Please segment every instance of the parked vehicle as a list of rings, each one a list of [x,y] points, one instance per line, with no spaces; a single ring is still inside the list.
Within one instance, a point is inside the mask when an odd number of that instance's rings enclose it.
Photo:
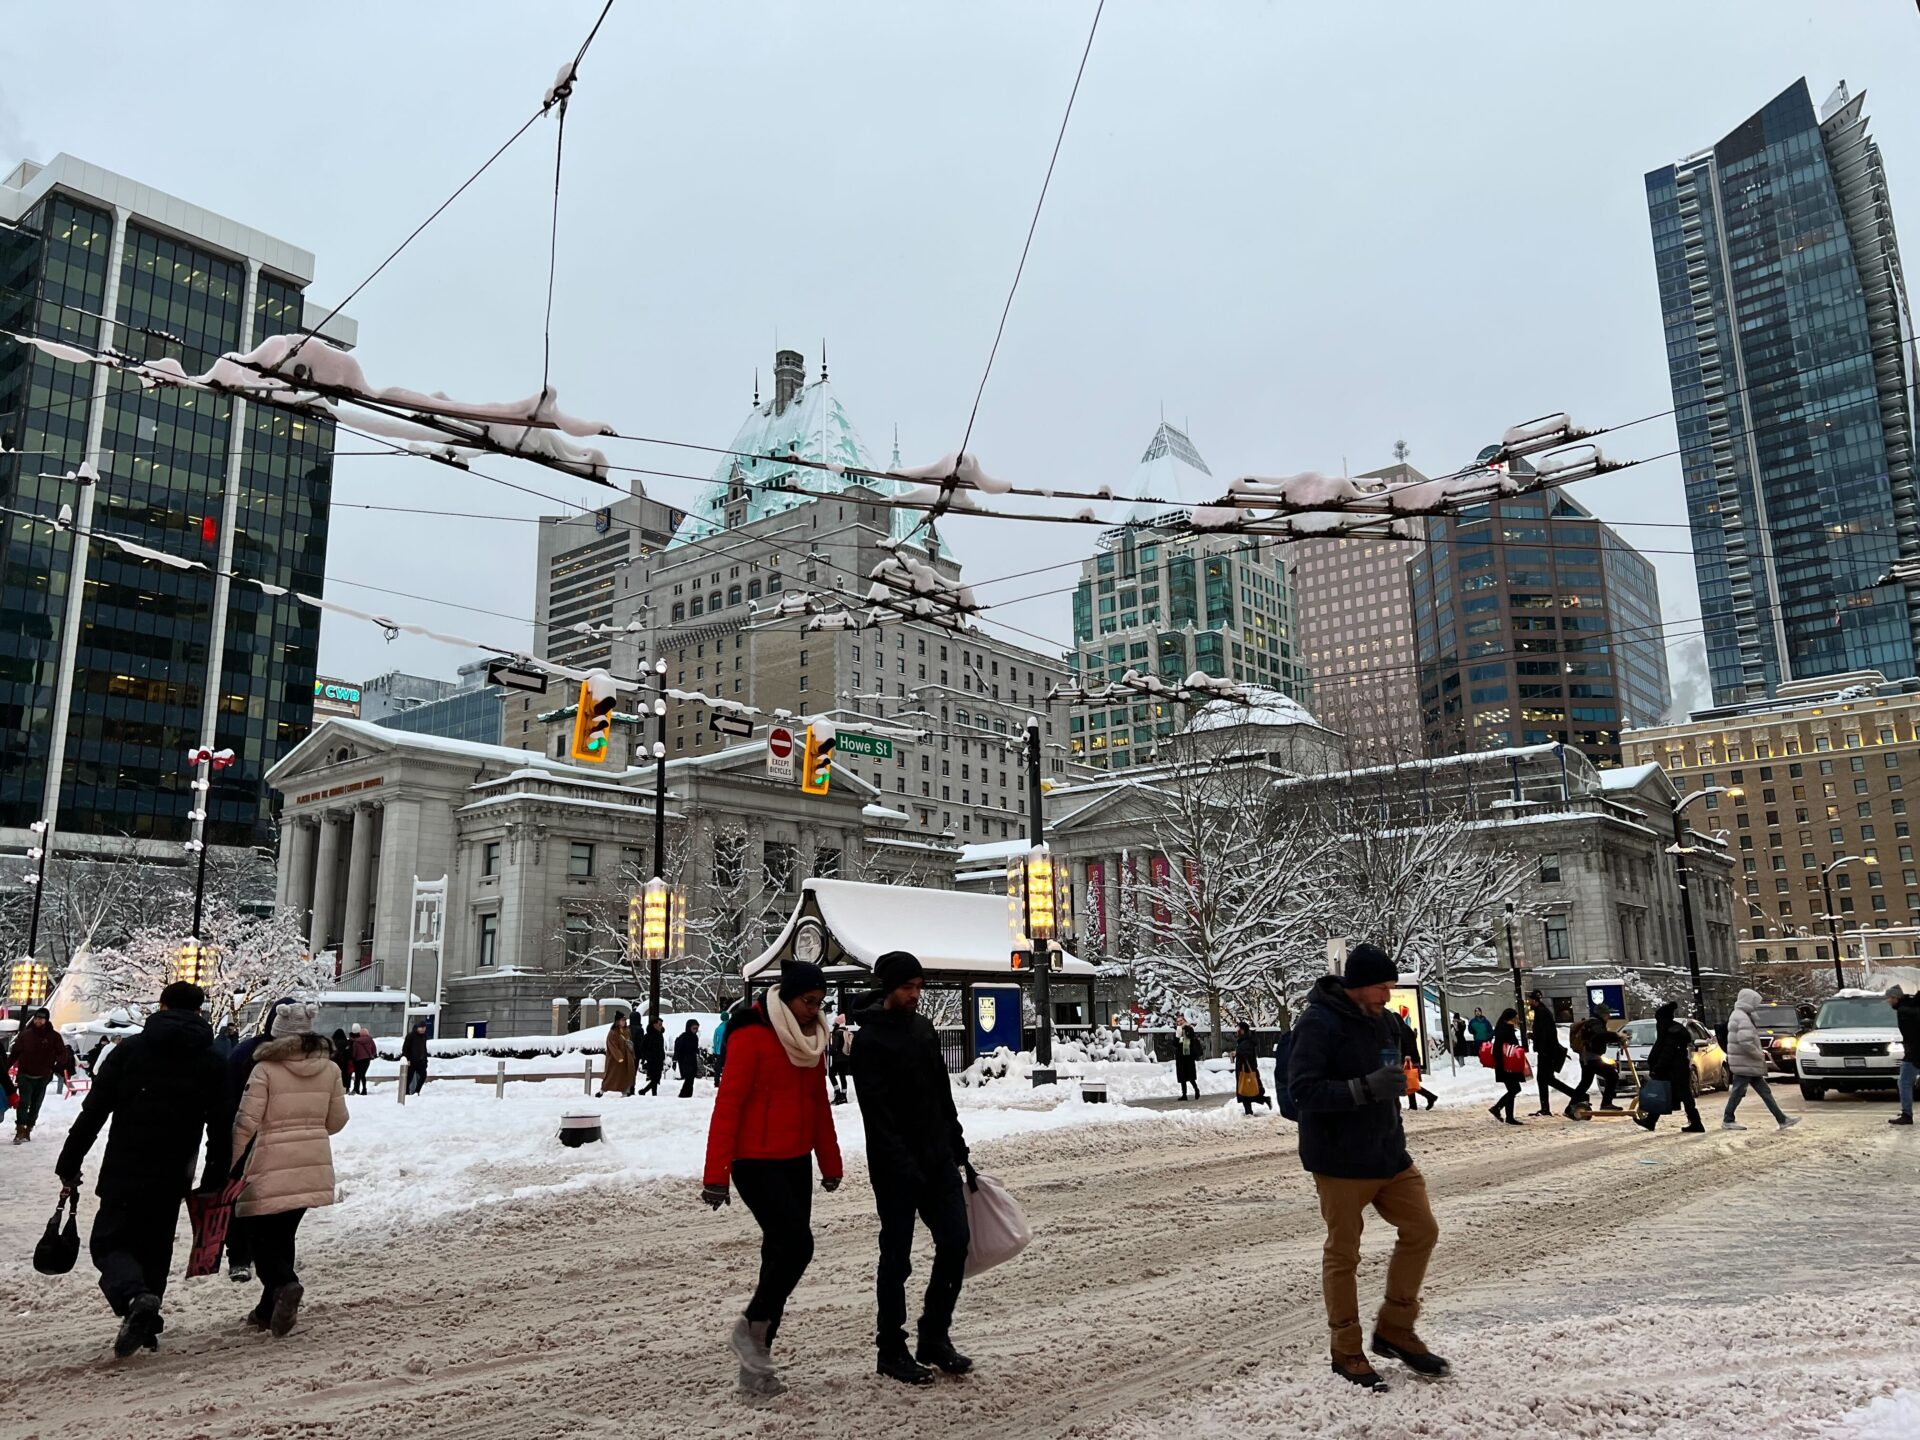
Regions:
[[[1904,1050],[1895,1012],[1880,991],[1849,989],[1840,991],[1820,1006],[1813,1028],[1798,1038],[1795,1057],[1801,1095],[1810,1101],[1823,1099],[1829,1089],[1895,1091]]]
[[[1711,1031],[1699,1021],[1691,1018],[1680,1018],[1675,1022],[1686,1028],[1690,1037],[1690,1062],[1693,1073],[1693,1088],[1696,1094],[1715,1089],[1727,1089],[1730,1083],[1725,1052]],[[1642,1073],[1656,1037],[1656,1021],[1650,1017],[1629,1022],[1621,1027],[1635,1070]],[[1623,1072],[1623,1089],[1633,1088],[1626,1083],[1628,1072]]]
[[[1795,1074],[1795,1058],[1800,1036],[1811,1027],[1811,1016],[1803,1017],[1798,1007],[1784,1004],[1771,1004],[1758,1007],[1752,1015],[1773,1069],[1783,1074]]]

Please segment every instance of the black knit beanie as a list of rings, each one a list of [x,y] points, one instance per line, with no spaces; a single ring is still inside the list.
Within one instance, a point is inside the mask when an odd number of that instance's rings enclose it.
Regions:
[[[1342,979],[1343,987],[1350,990],[1386,983],[1396,983],[1399,977],[1396,966],[1383,949],[1373,944],[1364,942],[1353,947],[1348,954]]]
[[[918,958],[909,952],[901,951],[890,951],[879,956],[874,968],[874,974],[882,995],[888,994],[915,979],[924,978],[924,969]]]
[[[778,992],[782,1000],[791,1001],[813,991],[823,991],[827,988],[824,973],[820,966],[810,962],[790,958],[781,964]]]

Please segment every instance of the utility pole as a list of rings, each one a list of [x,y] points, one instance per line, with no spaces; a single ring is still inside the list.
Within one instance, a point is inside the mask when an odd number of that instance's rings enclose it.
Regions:
[[[1038,1022],[1035,1054],[1039,1067],[1051,1067],[1052,1019],[1050,985],[1050,961],[1047,940],[1033,936],[1031,885],[1027,893],[1027,927],[1031,941],[1034,972],[1034,999]],[[1038,849],[1044,841],[1043,793],[1041,775],[1041,727],[1037,717],[1029,716],[1026,723],[1026,752],[1031,849]]]
[[[1687,828],[1682,813],[1686,801],[1675,806],[1673,813],[1674,846],[1680,895],[1685,950],[1691,981],[1696,1017],[1706,1024],[1707,1017],[1691,900],[1690,868],[1688,862]]]
[[[665,887],[665,835],[664,810],[666,793],[665,772],[667,744],[666,660],[660,656],[653,663],[656,681],[654,707],[656,722],[656,737],[652,747],[655,767],[653,832],[654,879]],[[654,953],[649,955],[649,1024],[660,1018],[660,1001],[662,954]]]

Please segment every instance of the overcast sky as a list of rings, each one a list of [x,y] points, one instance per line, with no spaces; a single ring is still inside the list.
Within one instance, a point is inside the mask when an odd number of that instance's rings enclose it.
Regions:
[[[1124,481],[1163,413],[1189,428],[1215,475],[1377,468],[1401,438],[1429,474],[1461,464],[1509,424],[1562,408],[1589,424],[1618,422],[1670,407],[1641,176],[1716,140],[1803,74],[1818,106],[1839,78],[1862,90],[1920,265],[1920,25],[1906,0],[1667,0],[1563,7],[1524,3],[1108,3],[973,442],[991,471],[1026,484]],[[907,463],[928,462],[959,444],[1090,20],[1093,3],[650,4],[618,0],[586,64],[568,121],[553,372],[564,406],[644,435],[726,445],[779,341],[806,351],[814,375],[825,338],[837,393],[880,460],[897,423]],[[0,165],[69,151],[316,252],[315,300],[338,299],[530,113],[599,10],[599,0],[525,4],[90,4],[12,6],[0,40]],[[531,132],[352,305],[369,378],[481,400],[537,390],[554,138],[550,119]],[[530,638],[535,527],[513,521],[374,514],[369,503],[531,518],[556,506],[421,462],[342,458],[337,464],[328,594],[508,646]],[[1668,458],[1575,491],[1655,560],[1674,646],[1700,628],[1677,461]],[[1085,553],[1092,531],[956,519],[946,532],[985,600],[1070,586],[1071,568],[991,586],[980,582]],[[330,617],[322,630],[321,670],[360,680],[393,668],[449,676],[467,654]],[[1069,598],[1060,592],[997,613],[1024,629],[1070,645]],[[619,443],[617,462],[705,475],[711,456]],[[585,502],[589,487],[533,467],[492,460],[487,469],[554,496]],[[1622,456],[1661,455],[1676,443],[1665,418],[1608,442]],[[381,595],[355,581],[499,612],[496,616]],[[696,484],[658,478],[651,493],[685,504]]]

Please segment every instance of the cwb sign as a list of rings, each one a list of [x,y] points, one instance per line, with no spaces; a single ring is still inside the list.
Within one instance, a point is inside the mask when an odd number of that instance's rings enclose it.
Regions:
[[[314,713],[316,717],[342,717],[357,718],[361,714],[362,702],[361,686],[340,680],[321,677],[314,681]]]

